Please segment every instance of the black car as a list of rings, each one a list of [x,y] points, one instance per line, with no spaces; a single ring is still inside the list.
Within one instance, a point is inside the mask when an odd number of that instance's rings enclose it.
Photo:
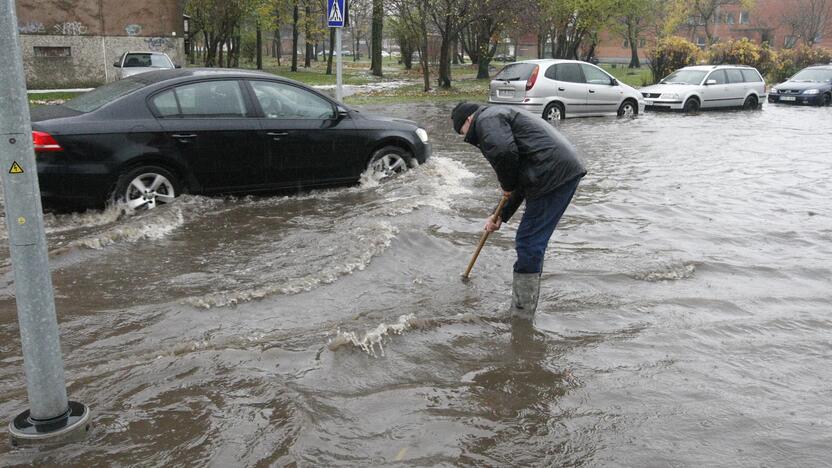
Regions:
[[[186,69],[148,72],[102,86],[61,105],[32,109],[32,124],[41,193],[45,206],[101,206],[110,201],[125,201],[132,209],[153,208],[159,203],[167,203],[183,192],[206,194],[267,191],[355,183],[368,168],[388,176],[425,162],[431,151],[426,131],[411,121],[365,115],[295,81],[260,72],[232,70]]]
[[[787,103],[809,105],[828,106],[832,101],[832,65],[818,65],[805,68],[790,78],[785,82],[777,85],[770,90],[768,101],[774,103]]]

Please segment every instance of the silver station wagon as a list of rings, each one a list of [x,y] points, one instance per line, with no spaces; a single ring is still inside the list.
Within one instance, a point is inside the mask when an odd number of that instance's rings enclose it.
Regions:
[[[661,80],[658,84],[642,88],[641,91],[649,109],[659,109],[682,110],[688,113],[695,112],[700,109],[731,108],[756,109],[766,100],[765,83],[759,72],[754,67],[737,65],[704,65],[685,67],[680,69]]]
[[[524,61],[510,64],[501,70],[490,83],[489,103],[517,106],[541,116],[548,121],[553,122],[568,117],[610,115],[632,116],[644,111],[644,102],[640,93],[635,89],[619,81],[597,66],[582,61],[546,59]]]

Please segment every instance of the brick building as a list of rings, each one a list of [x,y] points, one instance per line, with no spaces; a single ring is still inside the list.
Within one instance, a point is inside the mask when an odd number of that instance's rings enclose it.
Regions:
[[[18,0],[16,4],[23,59],[28,89],[65,88],[95,86],[116,79],[113,64],[123,52],[148,50],[166,52],[178,64],[184,63],[183,20],[184,0],[145,0],[139,1],[107,0]]]

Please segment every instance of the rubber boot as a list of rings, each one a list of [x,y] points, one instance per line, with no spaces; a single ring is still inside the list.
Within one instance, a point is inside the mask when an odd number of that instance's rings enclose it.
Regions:
[[[540,281],[540,273],[521,273],[513,272],[513,284],[512,305],[510,311],[510,317],[529,320],[533,319],[538,304]]]

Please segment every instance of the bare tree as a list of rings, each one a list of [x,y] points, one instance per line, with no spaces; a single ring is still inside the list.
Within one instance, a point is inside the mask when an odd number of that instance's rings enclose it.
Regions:
[[[832,0],[797,0],[790,7],[784,18],[784,24],[792,28],[792,35],[808,47],[812,47],[817,43],[825,36],[832,33]]]

